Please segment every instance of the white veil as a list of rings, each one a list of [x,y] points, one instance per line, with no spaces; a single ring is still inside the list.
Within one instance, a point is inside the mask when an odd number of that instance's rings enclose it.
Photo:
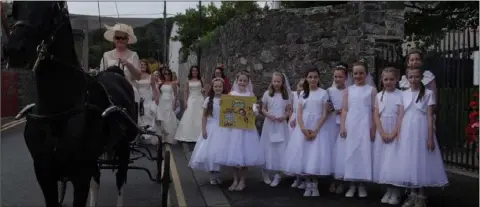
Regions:
[[[253,93],[251,94],[255,93],[253,91],[253,85],[250,79],[249,82],[247,86],[246,87],[246,91]],[[238,84],[236,78],[232,86],[231,91],[234,91],[239,92],[238,89]]]
[[[293,90],[292,92],[291,88],[288,78],[285,73],[282,73],[283,76],[285,80],[284,86],[285,84],[286,90],[287,90],[289,94],[289,98],[293,100],[292,93],[293,95]]]

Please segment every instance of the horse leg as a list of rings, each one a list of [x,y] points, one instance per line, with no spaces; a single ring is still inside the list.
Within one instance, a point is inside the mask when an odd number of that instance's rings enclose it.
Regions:
[[[78,171],[75,175],[71,177],[71,181],[73,185],[74,189],[74,192],[73,207],[85,207],[86,205],[90,187],[90,181],[94,174],[94,170],[97,169],[96,164],[96,162],[88,165],[81,165],[82,168],[78,169]]]
[[[118,168],[116,175],[116,181],[118,192],[117,203],[117,207],[123,207],[124,183],[125,185],[125,182],[126,184],[128,167],[130,159],[130,151],[129,144],[127,141],[123,140],[119,143],[117,150],[118,159],[119,163]]]
[[[57,181],[55,173],[55,169],[53,165],[53,161],[46,157],[38,158],[34,161],[34,169],[37,180],[40,186],[44,196],[45,202],[45,207],[59,207],[60,205],[58,201],[58,192]]]
[[[91,179],[90,184],[89,199],[88,206],[93,207],[97,206],[99,187],[100,189],[100,178],[101,174],[99,169],[98,169],[94,176]]]

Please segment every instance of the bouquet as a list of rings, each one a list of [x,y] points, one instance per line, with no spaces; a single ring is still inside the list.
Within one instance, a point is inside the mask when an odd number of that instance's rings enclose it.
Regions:
[[[478,92],[476,92],[472,95],[475,99],[471,101],[470,101],[469,105],[470,111],[468,117],[468,122],[465,130],[467,138],[467,142],[470,144],[474,144],[477,148],[478,151],[479,125],[479,120],[478,101],[479,95],[478,97]]]

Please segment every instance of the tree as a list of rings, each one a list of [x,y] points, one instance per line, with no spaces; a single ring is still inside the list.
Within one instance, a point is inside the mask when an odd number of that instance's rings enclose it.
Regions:
[[[217,8],[212,2],[206,6],[202,5],[202,13],[199,12],[199,7],[187,9],[184,14],[177,14],[174,18],[179,27],[177,36],[172,37],[172,40],[179,41],[182,43],[181,53],[183,54],[182,61],[185,61],[189,54],[189,50],[195,49],[202,38],[209,39],[212,33],[217,27],[225,25],[229,20],[236,16],[261,10],[255,1],[222,1],[221,6]]]
[[[405,13],[405,41],[413,42],[419,47],[426,48],[430,46],[438,44],[444,37],[446,32],[454,30],[463,30],[470,27],[477,27],[479,24],[479,1],[462,1],[454,2],[440,1],[436,2],[430,1],[406,1],[404,4],[406,8]],[[280,5],[284,8],[303,8],[314,7],[337,4],[346,2],[309,1],[282,1]]]

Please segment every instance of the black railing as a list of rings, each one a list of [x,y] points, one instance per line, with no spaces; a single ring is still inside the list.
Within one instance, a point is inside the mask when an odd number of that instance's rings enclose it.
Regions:
[[[436,134],[442,153],[443,158],[445,163],[451,166],[471,171],[475,171],[479,169],[478,160],[478,153],[476,144],[467,142],[467,138],[465,130],[468,124],[468,114],[470,113],[469,102],[474,99],[473,94],[478,90],[478,86],[474,86],[474,61],[473,52],[478,51],[478,30],[475,28],[463,31],[449,32],[439,44],[427,51],[424,55],[424,68],[432,72],[435,76],[435,80],[438,91],[437,94],[436,117]],[[385,46],[381,45],[377,53],[375,62],[377,75],[385,66],[396,66],[401,72],[401,74],[405,74],[405,63],[404,58],[397,47]],[[376,78],[377,84],[380,79]]]

